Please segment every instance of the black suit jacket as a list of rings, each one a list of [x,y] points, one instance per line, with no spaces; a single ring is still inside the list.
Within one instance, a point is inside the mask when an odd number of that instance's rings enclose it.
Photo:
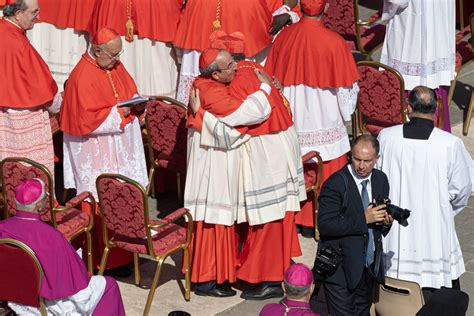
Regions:
[[[348,181],[347,196],[347,208],[343,214],[341,213],[344,199],[345,185],[343,177],[336,172],[325,182],[321,190],[319,198],[318,225],[321,247],[331,246],[342,254],[342,260],[336,273],[329,278],[331,281],[342,285],[346,284],[349,289],[354,289],[361,279],[365,264],[368,230],[361,198],[356,184],[347,166],[338,171],[344,173]],[[374,169],[371,175],[371,181],[372,197],[382,199],[389,197],[389,184],[386,175],[381,171]],[[377,225],[372,225],[374,235],[376,252],[375,258],[382,255],[382,234],[387,234],[391,226]],[[376,279],[379,283],[383,283],[384,275],[383,263],[381,259]]]

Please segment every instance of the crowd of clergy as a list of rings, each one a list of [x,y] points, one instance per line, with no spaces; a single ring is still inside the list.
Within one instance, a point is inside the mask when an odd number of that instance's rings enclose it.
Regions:
[[[157,183],[150,180],[142,136],[145,112],[138,105],[119,106],[136,96],[167,96],[187,105],[187,163],[183,204],[193,217],[193,233],[189,251],[191,275],[195,296],[229,297],[237,294],[233,287],[237,281],[249,284],[240,296],[251,301],[288,296],[277,305],[265,307],[261,315],[314,315],[308,302],[314,289],[312,272],[306,266],[292,264],[292,259],[302,255],[298,234],[315,238],[315,204],[305,191],[305,171],[316,171],[322,163],[322,184],[338,171],[347,168],[358,174],[348,161],[351,149],[347,126],[356,108],[360,79],[354,57],[345,39],[325,26],[321,19],[329,7],[329,0],[165,0],[161,1],[115,0],[0,0],[3,13],[0,23],[0,160],[10,157],[26,157],[45,166],[66,189],[74,189],[77,195],[88,191],[98,200],[96,180],[103,173],[121,174],[146,188]],[[398,126],[385,129],[377,138],[361,141],[372,145],[375,157],[357,158],[353,165],[369,164],[369,173],[359,177],[370,179],[374,164],[387,175],[392,203],[412,211],[408,227],[390,219],[390,231],[382,238],[387,276],[416,282],[423,288],[459,288],[459,276],[466,271],[454,224],[454,216],[463,210],[472,191],[470,175],[472,160],[460,139],[450,134],[449,106],[445,106],[443,129],[433,127],[436,97],[447,99],[447,92],[455,74],[455,0],[384,0],[382,19],[387,26],[380,62],[400,71],[410,98],[407,113],[412,115],[411,127]],[[83,260],[66,238],[39,217],[45,206],[46,194],[44,181],[35,178],[24,181],[15,188],[16,215],[0,221],[0,238],[12,238],[24,242],[34,251],[44,271],[40,292],[50,313],[88,315],[125,315],[125,311],[115,279],[87,273]],[[94,231],[93,266],[97,271],[103,251],[102,228],[97,210]],[[131,263],[131,254],[114,249],[105,269],[112,272]],[[62,147],[54,145],[49,118],[59,117]],[[10,306],[17,314],[40,314],[37,308],[10,302]],[[332,235],[321,234],[321,240],[337,238],[347,233],[341,228]],[[369,219],[360,234],[372,238]],[[352,295],[359,288],[342,287]],[[97,206],[82,204],[89,212]],[[333,315],[347,314],[331,309]]]

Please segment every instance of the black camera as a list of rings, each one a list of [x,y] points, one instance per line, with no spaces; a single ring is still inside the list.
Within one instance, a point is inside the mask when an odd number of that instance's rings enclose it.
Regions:
[[[318,246],[318,248],[313,268],[312,270],[314,275],[315,280],[320,282],[324,280],[328,277],[334,274],[337,269],[340,262],[340,254],[330,246],[326,247],[322,247]]]
[[[409,218],[410,214],[411,211],[407,209],[404,209],[391,203],[391,201],[388,197],[384,199],[376,199],[375,203],[370,203],[374,206],[385,204],[387,213],[392,216],[393,219],[399,222],[399,224],[405,227],[409,225],[407,219]]]

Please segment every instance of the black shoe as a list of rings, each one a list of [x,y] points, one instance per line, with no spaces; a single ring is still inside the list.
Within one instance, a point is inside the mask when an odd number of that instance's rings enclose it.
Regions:
[[[113,277],[114,278],[125,278],[131,276],[133,272],[133,270],[131,269],[126,265],[118,267],[115,268],[104,270],[104,275]]]
[[[313,227],[303,226],[301,226],[300,231],[301,235],[306,238],[314,238],[315,231]]]
[[[283,291],[281,287],[282,286],[275,286],[261,285],[256,288],[242,293],[240,297],[243,299],[250,300],[264,300],[272,298],[276,298],[283,297]]]
[[[195,294],[199,296],[223,297],[228,297],[235,296],[237,292],[229,287],[215,287],[215,288],[208,290],[204,290],[197,288],[195,290]]]

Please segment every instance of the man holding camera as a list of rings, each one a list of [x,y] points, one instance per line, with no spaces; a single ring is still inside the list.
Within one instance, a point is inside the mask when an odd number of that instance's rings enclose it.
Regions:
[[[373,299],[374,280],[379,283],[383,282],[384,276],[383,266],[381,261],[382,249],[382,234],[387,234],[393,219],[387,213],[385,204],[375,206],[369,201],[382,200],[388,197],[389,191],[389,183],[385,174],[374,167],[379,157],[379,144],[376,138],[370,135],[360,135],[354,142],[352,149],[352,163],[347,165],[330,177],[323,185],[319,199],[318,223],[321,241],[319,246],[320,250],[332,248],[337,253],[340,259],[336,271],[330,275],[316,277],[326,277],[323,284],[331,315],[368,315]]]
[[[409,96],[408,113],[411,119],[408,123],[384,129],[379,136],[381,150],[380,169],[388,175],[392,189],[390,195],[391,201],[401,207],[412,210],[408,226],[404,227],[396,223],[384,240],[384,247],[386,252],[385,261],[387,268],[387,276],[417,282],[423,289],[426,302],[432,290],[444,287],[460,289],[458,277],[465,271],[462,253],[455,230],[454,216],[463,210],[471,194],[470,166],[473,162],[460,138],[434,127],[433,118],[437,105],[437,98],[433,90],[423,86],[413,88]]]

